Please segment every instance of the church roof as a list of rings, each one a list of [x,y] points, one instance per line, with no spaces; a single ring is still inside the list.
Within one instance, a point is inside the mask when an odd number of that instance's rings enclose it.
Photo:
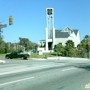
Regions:
[[[61,32],[61,30],[55,30],[55,38],[68,38],[70,36],[68,32]]]
[[[70,35],[70,31],[71,33],[74,32],[77,37],[78,29],[71,29],[68,27],[64,28],[66,29],[60,30],[55,30],[55,38],[68,38]]]

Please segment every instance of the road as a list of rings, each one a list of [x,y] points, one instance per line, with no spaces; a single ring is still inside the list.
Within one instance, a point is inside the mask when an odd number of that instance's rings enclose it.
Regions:
[[[66,61],[53,60],[47,61],[36,60],[30,61],[31,60],[26,61],[18,60],[8,60],[6,64],[0,65],[0,90],[84,90],[83,88],[83,84],[86,83],[86,84],[90,83],[90,61],[81,60],[73,61],[70,60]],[[87,90],[86,88],[85,90]]]

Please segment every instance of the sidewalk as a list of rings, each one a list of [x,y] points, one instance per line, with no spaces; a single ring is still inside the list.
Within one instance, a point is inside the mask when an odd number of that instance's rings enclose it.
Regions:
[[[30,60],[46,60],[48,59],[40,58],[27,58]]]
[[[47,59],[43,58],[29,58],[29,60],[90,60],[90,59],[86,58],[81,58],[69,57],[47,57]]]

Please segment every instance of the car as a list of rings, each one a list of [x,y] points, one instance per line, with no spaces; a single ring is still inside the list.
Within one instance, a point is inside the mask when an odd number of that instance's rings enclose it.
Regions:
[[[29,54],[27,54],[20,52],[11,52],[10,54],[6,54],[5,57],[7,59],[19,58],[26,59],[29,57]]]

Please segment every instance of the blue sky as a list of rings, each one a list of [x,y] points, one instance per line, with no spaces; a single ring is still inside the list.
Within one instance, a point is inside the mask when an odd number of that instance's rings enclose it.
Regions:
[[[17,42],[19,41],[19,37],[23,37],[28,38],[32,41],[38,43],[38,39],[39,40],[45,39],[45,35],[46,21],[46,8],[50,7],[54,8],[54,17],[55,23],[54,27],[57,29],[63,29],[68,26],[69,27],[72,29],[78,29],[80,33],[80,36],[81,40],[83,39],[85,35],[89,35],[90,33],[90,0],[1,0],[0,3],[0,22],[4,20],[8,20],[9,16],[12,15],[13,17],[13,25],[11,26],[9,26],[8,21],[1,23],[3,24],[7,24],[7,28],[4,28],[2,29],[3,31],[4,40],[7,42],[12,42],[16,41]]]

